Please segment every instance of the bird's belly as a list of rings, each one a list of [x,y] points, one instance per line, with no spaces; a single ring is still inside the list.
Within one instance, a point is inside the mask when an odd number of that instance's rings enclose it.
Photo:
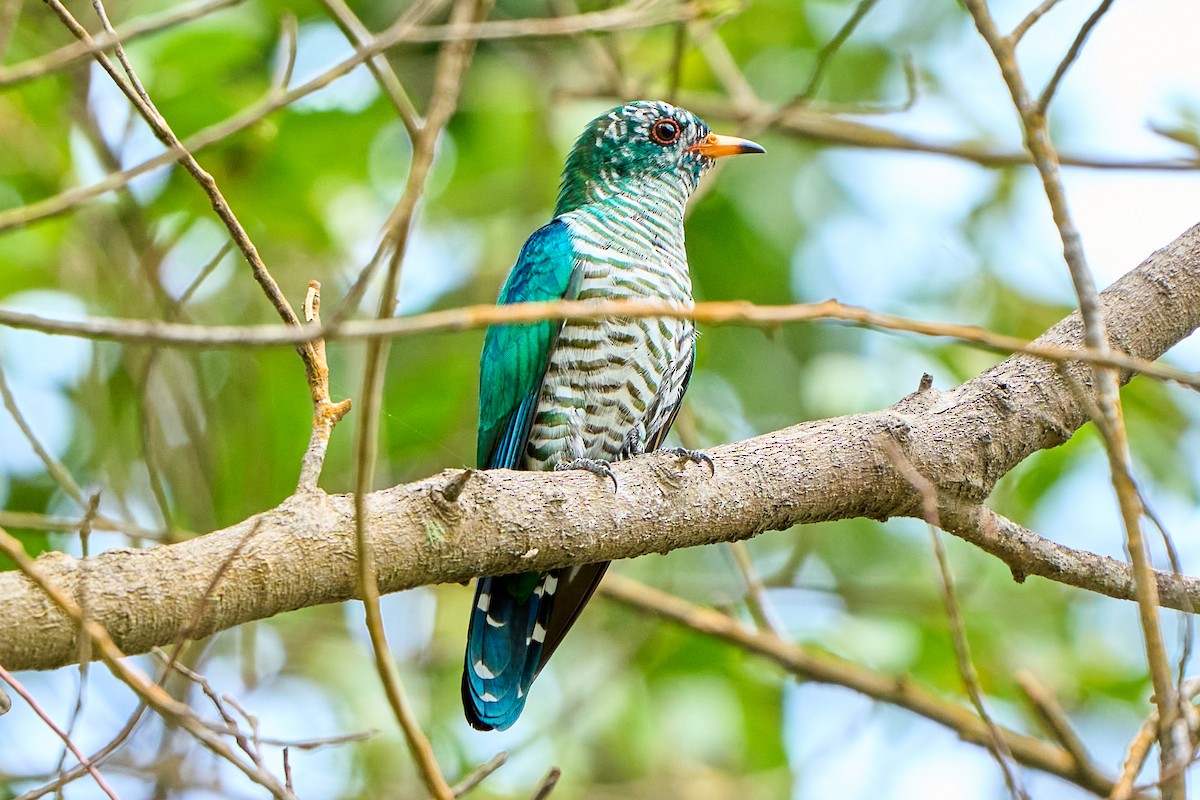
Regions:
[[[638,437],[641,443],[653,437],[653,428],[664,406],[673,408],[682,395],[684,378],[691,363],[694,327],[690,321],[662,319],[611,319],[568,322],[563,328],[549,362],[526,450],[525,469],[549,469],[559,462],[581,457],[611,461],[627,456],[630,450],[630,437]]]

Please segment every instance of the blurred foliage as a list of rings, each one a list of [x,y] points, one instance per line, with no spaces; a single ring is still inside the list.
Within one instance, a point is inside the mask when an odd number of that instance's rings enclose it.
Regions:
[[[554,798],[809,796],[810,780],[839,768],[836,737],[869,737],[872,730],[927,732],[927,723],[840,706],[738,649],[597,600],[544,675],[518,728],[492,737],[470,732],[460,716],[458,686],[469,591],[452,585],[386,598],[385,613],[404,674],[448,775],[457,777],[503,748],[512,760],[471,794],[483,798],[526,797],[552,764],[565,771]],[[1027,172],[954,165],[971,187],[947,210],[926,205],[924,188],[889,179],[888,164],[933,165],[932,157],[851,152],[756,130],[771,155],[724,166],[692,208],[687,241],[698,298],[780,303],[837,297],[884,311],[969,323],[1032,338],[1069,311],[1070,293],[1033,290],[1021,273],[1066,275],[1054,247],[1009,249],[1030,215],[1046,215]],[[101,489],[103,512],[179,538],[224,526],[276,504],[293,492],[311,414],[301,364],[292,351],[176,350],[75,342],[0,329],[0,363],[33,426],[83,486]],[[525,236],[549,217],[563,156],[583,122],[614,101],[592,49],[603,50],[646,95],[663,95],[671,82],[676,28],[482,44],[439,154],[404,269],[400,304],[405,313],[491,301]],[[296,307],[310,278],[323,281],[326,309],[334,308],[371,253],[379,228],[402,189],[411,146],[390,104],[363,69],[199,153]],[[240,257],[227,255],[207,274],[225,239],[202,193],[181,169],[158,171],[76,210],[0,233],[0,305],[53,316],[118,316],[229,324],[276,321]],[[375,728],[372,738],[291,756],[301,797],[417,797],[416,776],[379,688],[357,607],[310,608],[217,636],[195,659],[198,668],[257,715],[264,736],[304,739]],[[750,548],[787,633],[798,641],[963,699],[924,526],[854,520],[760,536]],[[1132,607],[1034,578],[1018,586],[1000,562],[959,542],[948,543],[980,679],[1006,724],[1036,732],[1012,675],[1027,668],[1055,691],[1109,769],[1149,707]],[[951,343],[819,323],[768,330],[705,326],[686,417],[704,447],[813,418],[883,407],[913,390],[926,370],[944,387],[970,378],[1002,356]],[[298,19],[297,86],[351,52],[319,3],[248,0],[204,19],[138,39],[128,49],[152,98],[182,138],[233,115],[268,93],[283,54],[283,15]],[[0,211],[35,202],[161,151],[100,70],[83,64],[0,91]],[[995,71],[980,55],[965,68],[954,62],[973,29],[957,4],[922,0],[876,11],[834,56],[813,101],[821,107],[899,107],[905,99],[904,58],[915,58],[923,102],[952,107],[964,139],[1004,140],[954,94],[958,70]],[[388,366],[378,482],[383,487],[472,462],[476,376],[481,331],[397,340]],[[724,86],[694,40],[718,35],[761,99],[780,103],[802,91],[824,45],[854,9],[847,1],[761,0],[726,18],[697,24],[679,62],[681,95],[711,105]],[[1063,446],[1034,456],[1003,480],[991,502],[998,511],[1076,546],[1117,553],[1120,545],[1100,448],[1089,430]],[[1196,503],[1195,421],[1176,388],[1140,380],[1124,391],[1136,465],[1151,497],[1172,509]],[[217,770],[178,734],[149,723],[120,754],[122,797],[249,796],[236,775]],[[742,581],[726,549],[715,547],[617,565],[622,572],[747,619]],[[0,420],[0,502],[5,510],[74,518],[81,513],[53,482],[7,418]],[[57,746],[9,722],[0,718],[0,795],[27,788],[52,769]],[[41,5],[23,6],[5,63],[37,57],[70,39]],[[420,107],[429,91],[437,47],[397,47],[388,58]],[[329,344],[333,399],[358,398],[363,358],[361,343]],[[352,486],[354,411],[334,433],[322,485],[335,493]],[[91,701],[78,730],[98,744],[118,728],[123,706]],[[975,750],[967,744],[912,748],[896,756],[927,768]],[[30,551],[81,550],[78,536],[14,529]],[[77,674],[69,669],[44,678],[54,713],[65,719]],[[352,3],[374,30],[394,22],[404,4]],[[543,3],[500,0],[492,19],[547,15]],[[169,8],[167,3],[133,0],[110,10],[118,22]],[[147,543],[108,533],[92,535],[91,549]],[[892,797],[886,768],[861,797]],[[993,765],[986,793],[997,797],[1001,780]],[[1067,797],[1070,789],[1052,780],[1047,796]],[[65,796],[91,796],[81,780]],[[887,194],[885,210],[863,198]]]

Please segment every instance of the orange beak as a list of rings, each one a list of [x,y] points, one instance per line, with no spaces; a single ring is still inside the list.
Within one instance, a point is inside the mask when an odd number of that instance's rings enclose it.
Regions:
[[[709,158],[718,158],[733,155],[749,153],[766,153],[765,149],[760,145],[752,141],[736,137],[719,135],[711,132],[704,140],[686,149],[690,151],[695,151]]]

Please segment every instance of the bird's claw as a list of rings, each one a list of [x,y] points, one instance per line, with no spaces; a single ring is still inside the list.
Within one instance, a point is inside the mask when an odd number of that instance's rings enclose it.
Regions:
[[[662,451],[674,455],[682,460],[687,460],[698,465],[703,464],[707,466],[710,470],[710,476],[715,476],[715,464],[709,455],[702,451],[689,449],[682,447],[675,447],[673,448],[666,448]]]
[[[599,477],[611,479],[614,487],[614,495],[618,490],[618,482],[607,461],[587,458],[577,458],[566,462],[560,462],[554,466],[555,471],[570,470],[582,470],[587,471]]]

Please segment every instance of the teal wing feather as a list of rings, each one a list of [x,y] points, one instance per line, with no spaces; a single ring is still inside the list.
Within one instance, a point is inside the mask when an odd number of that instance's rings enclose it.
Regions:
[[[549,356],[562,325],[557,319],[540,322],[491,326],[487,331],[481,358],[477,465],[482,468],[519,468],[535,409],[536,401]],[[498,304],[572,299],[578,290],[579,268],[567,225],[557,220],[536,231],[527,240],[513,269],[500,293]]]
[[[554,580],[539,572],[481,578],[477,583],[468,636],[462,686],[464,708],[470,725],[482,730],[503,729],[512,725],[524,706],[526,693],[543,661],[540,654],[553,607]],[[492,326],[487,332],[481,360],[481,380],[477,453],[479,467],[520,469],[546,366],[563,322],[553,321]],[[557,220],[533,233],[526,243],[500,295],[499,304],[572,299],[577,295],[580,270],[567,225]]]

